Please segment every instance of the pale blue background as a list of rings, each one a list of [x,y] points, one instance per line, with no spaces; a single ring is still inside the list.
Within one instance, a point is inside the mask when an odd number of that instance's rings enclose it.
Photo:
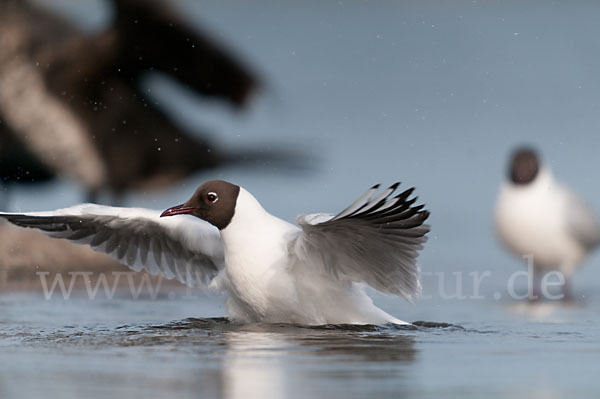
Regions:
[[[401,319],[458,323],[466,328],[395,333],[409,338],[416,358],[408,362],[361,362],[341,356],[348,342],[327,355],[321,351],[324,341],[313,341],[314,352],[306,352],[296,343],[261,351],[258,338],[277,344],[286,334],[249,334],[240,340],[248,346],[223,355],[214,346],[222,341],[207,338],[206,344],[171,331],[158,335],[167,342],[127,347],[117,326],[127,324],[144,338],[144,323],[164,323],[185,318],[224,315],[219,298],[147,301],[43,301],[40,295],[0,297],[1,346],[11,347],[0,376],[0,392],[17,397],[35,396],[42,392],[60,393],[63,397],[104,396],[104,392],[136,392],[145,397],[179,393],[181,397],[197,397],[219,385],[210,372],[223,357],[247,356],[272,384],[281,383],[290,398],[306,396],[306,390],[323,388],[334,397],[360,397],[382,391],[392,396],[455,397],[596,397],[598,388],[600,254],[594,254],[574,280],[576,295],[583,301],[577,307],[523,307],[505,299],[494,301],[492,293],[505,293],[508,277],[523,267],[497,245],[491,226],[492,210],[510,149],[523,142],[537,146],[557,175],[600,212],[600,191],[597,176],[600,166],[598,129],[600,122],[600,3],[589,1],[238,1],[178,1],[188,19],[209,29],[263,75],[268,85],[247,113],[236,114],[227,107],[199,100],[159,76],[151,76],[144,82],[161,102],[187,125],[211,129],[222,146],[287,144],[311,153],[317,160],[314,173],[289,175],[279,171],[218,170],[196,176],[166,192],[129,195],[125,204],[163,209],[182,202],[204,179],[223,178],[239,183],[253,193],[271,213],[292,221],[297,213],[340,210],[373,183],[404,182],[404,187],[417,186],[417,193],[432,212],[430,240],[419,259],[424,272],[462,272],[464,294],[472,294],[467,271],[493,272],[481,287],[485,300],[441,300],[435,275],[424,278],[424,293],[434,295],[410,305],[399,299],[376,296],[377,303]],[[80,201],[83,192],[66,181],[15,193],[12,210],[40,210],[68,206]],[[99,30],[110,16],[110,10],[97,0],[51,0],[53,4],[90,31]],[[71,331],[83,334],[63,341],[53,336]],[[377,341],[394,338],[394,333],[373,333]],[[449,277],[445,283],[448,293],[455,281]],[[91,382],[79,377],[91,370]],[[30,374],[41,383],[31,385]]]

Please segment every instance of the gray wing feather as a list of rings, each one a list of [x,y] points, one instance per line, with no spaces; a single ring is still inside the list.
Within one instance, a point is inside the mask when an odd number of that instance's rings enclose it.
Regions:
[[[570,231],[583,246],[589,250],[599,245],[600,245],[600,224],[593,210],[585,202],[575,195],[570,192],[567,203],[567,225]]]
[[[224,258],[222,249],[210,254],[204,253],[199,249],[186,245],[180,233],[164,226],[157,221],[143,217],[123,217],[108,215],[97,215],[93,214],[45,216],[18,214],[0,214],[1,217],[18,226],[38,229],[51,237],[67,239],[76,243],[90,245],[93,249],[107,254],[135,271],[145,270],[154,275],[159,273],[170,279],[175,278],[181,282],[190,286],[209,283],[223,267]],[[213,236],[212,239],[221,240]]]
[[[300,216],[296,221],[303,229],[294,243],[295,253],[301,258],[320,264],[329,272],[338,278],[354,282],[364,282],[380,292],[398,295],[410,300],[413,295],[420,292],[419,269],[416,262],[418,251],[422,249],[430,228],[424,222],[429,216],[423,205],[413,206],[417,198],[409,199],[414,189],[409,189],[393,197],[393,193],[400,184],[396,183],[378,195],[373,196],[379,185],[373,187],[350,206],[332,218],[315,223],[310,221],[316,220],[315,215]]]

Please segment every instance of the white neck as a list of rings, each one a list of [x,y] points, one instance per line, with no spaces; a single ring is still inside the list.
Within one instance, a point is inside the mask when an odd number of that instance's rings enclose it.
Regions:
[[[554,184],[554,178],[549,168],[545,166],[541,167],[535,179],[532,183],[532,185],[538,186],[547,187]]]
[[[250,238],[249,236],[255,228],[260,228],[260,221],[271,216],[252,195],[245,188],[240,187],[234,214],[229,224],[225,229],[221,230],[221,235],[225,245],[234,243],[238,240],[246,241]]]
[[[253,256],[258,257],[267,263],[269,254],[273,254],[275,247],[279,247],[283,243],[287,232],[297,230],[297,227],[282,220],[268,213],[252,195],[244,189],[240,188],[234,215],[229,225],[221,231],[226,254],[229,258],[242,256],[246,258]]]
[[[286,266],[288,258],[287,245],[289,234],[298,231],[297,227],[269,214],[252,195],[242,188],[240,188],[234,215],[229,225],[221,231],[225,252],[226,272],[230,297],[228,313],[230,317],[239,318],[246,320],[259,320],[268,306],[268,293],[274,290],[274,284],[278,286],[288,284],[287,280],[278,277]],[[288,292],[291,288],[286,285],[284,291]]]

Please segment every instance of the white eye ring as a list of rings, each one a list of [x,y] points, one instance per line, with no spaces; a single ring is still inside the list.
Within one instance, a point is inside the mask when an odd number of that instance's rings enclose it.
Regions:
[[[209,192],[208,194],[207,192],[206,199],[211,203],[216,203],[219,199],[217,193],[213,192]],[[209,199],[211,198],[209,197],[214,196],[214,200]]]

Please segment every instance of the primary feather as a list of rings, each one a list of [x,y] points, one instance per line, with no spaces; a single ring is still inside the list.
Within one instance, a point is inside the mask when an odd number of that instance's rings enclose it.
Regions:
[[[303,215],[296,218],[303,231],[294,243],[298,255],[310,262],[316,262],[335,276],[353,282],[364,282],[380,292],[398,295],[410,300],[414,295],[420,292],[419,270],[416,260],[430,227],[423,222],[430,216],[428,211],[423,210],[423,205],[413,206],[416,198],[408,199],[414,189],[407,190],[394,197],[391,197],[400,184],[396,183],[374,197],[378,185],[373,187],[350,206],[338,214],[326,220],[320,215]]]

